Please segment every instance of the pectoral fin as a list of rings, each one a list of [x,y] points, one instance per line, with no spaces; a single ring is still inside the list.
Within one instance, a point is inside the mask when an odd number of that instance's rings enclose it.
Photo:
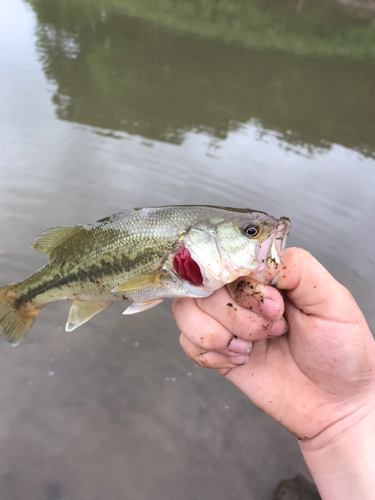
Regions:
[[[107,307],[111,303],[103,303],[80,301],[73,301],[69,314],[65,330],[69,333],[86,322],[90,319],[95,315]]]
[[[151,286],[160,285],[160,278],[161,274],[158,270],[156,273],[136,276],[127,281],[111,290],[112,293],[121,292],[143,288]]]
[[[133,302],[123,313],[124,315],[128,315],[133,314],[144,311],[153,307],[162,302],[165,299],[153,299],[155,300],[143,301]]]

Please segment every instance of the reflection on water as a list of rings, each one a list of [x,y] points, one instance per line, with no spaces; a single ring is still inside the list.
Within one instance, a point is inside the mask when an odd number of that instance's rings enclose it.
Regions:
[[[283,30],[295,36],[294,52],[277,50],[258,50],[262,45],[262,39],[257,40],[256,48],[243,48],[237,44],[226,44],[220,37],[212,39],[165,29],[159,25],[122,14],[124,7],[130,8],[134,3],[127,1],[120,2],[117,11],[111,2],[89,6],[84,0],[77,2],[41,0],[32,2],[39,19],[37,32],[39,52],[42,58],[45,73],[57,86],[53,99],[58,118],[106,129],[118,130],[179,144],[183,141],[187,131],[206,131],[220,139],[250,121],[256,125],[260,134],[274,133],[286,147],[299,148],[309,152],[327,150],[333,142],[356,150],[365,155],[375,155],[375,61],[366,57],[342,56],[320,53],[318,41],[329,47],[337,38],[342,45],[347,37],[352,47],[363,47],[363,56],[375,55],[375,27],[370,18],[347,15],[345,10],[329,7],[329,17],[322,17],[321,5],[313,10],[309,2],[302,12],[291,11],[289,3],[281,9],[270,3],[265,14],[269,16],[273,6],[281,20],[289,20]],[[303,43],[319,52],[302,57],[294,53]],[[161,2],[158,9],[154,8],[162,21],[169,19]],[[364,39],[350,40],[354,32],[362,34]],[[306,28],[312,20],[316,36],[310,40],[313,30]],[[210,12],[213,26],[221,22]],[[278,45],[282,45],[282,38],[279,33]]]
[[[16,0],[0,3],[0,106],[0,286],[25,278],[45,262],[47,258],[27,245],[47,227],[89,222],[130,207],[172,204],[203,204],[251,207],[291,218],[293,225],[288,244],[301,246],[311,251],[355,295],[371,326],[375,329],[374,291],[375,273],[373,220],[375,215],[374,104],[374,24],[367,14],[309,1],[287,2],[236,0],[229,2],[187,0],[183,2],[114,0]],[[191,500],[270,500],[279,480],[307,472],[294,437],[261,412],[218,374],[195,367],[181,351],[168,300],[154,309],[132,317],[123,317],[121,304],[115,304],[69,335],[63,330],[70,305],[65,302],[44,307],[25,341],[17,349],[0,345],[0,500],[140,500],[151,498]]]

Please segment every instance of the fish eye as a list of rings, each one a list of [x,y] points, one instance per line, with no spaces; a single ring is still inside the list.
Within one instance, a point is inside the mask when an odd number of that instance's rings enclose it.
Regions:
[[[259,233],[259,229],[258,225],[254,223],[250,223],[245,226],[243,230],[245,234],[246,235],[252,238],[256,237]]]

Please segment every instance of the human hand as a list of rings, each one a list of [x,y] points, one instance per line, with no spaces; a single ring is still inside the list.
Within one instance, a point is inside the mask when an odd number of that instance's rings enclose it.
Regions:
[[[353,297],[305,250],[291,248],[285,251],[282,270],[277,285],[285,296],[285,312],[283,296],[276,289],[251,282],[249,279],[240,280],[204,299],[176,299],[172,310],[182,333],[180,338],[181,344],[187,355],[202,366],[216,369],[241,389],[254,403],[304,441],[300,447],[312,463],[317,450],[325,450],[351,429],[360,426],[360,422],[374,421],[375,369],[375,343],[364,318]],[[250,342],[254,342],[247,359],[245,354]],[[286,329],[283,314],[289,325],[289,332],[284,335]],[[370,430],[375,441],[375,426]],[[228,351],[233,346],[238,355]],[[234,364],[247,361],[242,367]],[[313,473],[315,466],[308,463]],[[347,447],[353,447],[348,440]]]

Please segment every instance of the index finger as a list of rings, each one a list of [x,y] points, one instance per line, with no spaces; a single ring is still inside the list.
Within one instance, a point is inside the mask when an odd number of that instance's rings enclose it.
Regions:
[[[281,335],[287,331],[287,325],[285,321],[282,317],[283,311],[283,301],[279,293],[275,291],[278,297],[278,300],[273,301],[274,305],[268,305],[267,313],[268,317],[261,313],[262,306],[266,303],[266,299],[261,299],[263,302],[258,301],[246,293],[241,302],[248,307],[244,307],[234,300],[226,287],[222,287],[210,296],[203,299],[195,299],[197,306],[204,312],[215,319],[230,332],[238,337],[251,342],[255,340],[263,339],[269,335],[274,336]]]

